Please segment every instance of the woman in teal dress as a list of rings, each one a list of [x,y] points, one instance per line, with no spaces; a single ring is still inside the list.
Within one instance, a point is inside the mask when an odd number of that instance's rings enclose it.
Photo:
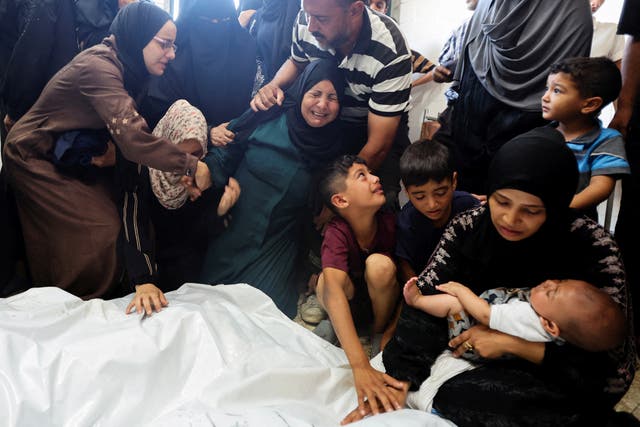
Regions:
[[[339,113],[344,84],[335,63],[327,59],[310,63],[286,94],[282,107],[256,113],[250,110],[228,124],[228,130],[235,133],[233,143],[211,149],[204,160],[209,168],[214,187],[223,188],[231,175],[236,178],[242,190],[239,200],[230,213],[231,218],[228,229],[210,241],[201,276],[202,282],[214,284],[247,283],[265,292],[288,317],[295,317],[298,297],[296,278],[301,261],[303,228],[310,219],[309,201],[312,190],[312,177],[315,170],[341,153],[340,133],[336,119]]]

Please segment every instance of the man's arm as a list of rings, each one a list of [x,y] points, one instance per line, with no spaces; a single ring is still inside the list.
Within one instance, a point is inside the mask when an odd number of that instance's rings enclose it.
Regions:
[[[468,287],[456,282],[450,282],[436,286],[436,289],[456,297],[466,312],[476,320],[484,325],[489,325],[490,315],[491,310],[488,302],[474,294]]]
[[[358,397],[358,406],[360,411],[365,411],[365,398],[372,407],[373,413],[379,413],[378,402],[381,406],[380,410],[388,411],[401,408],[400,404],[394,394],[388,391],[387,385],[400,389],[402,384],[389,376],[372,368],[359,340],[348,302],[346,291],[353,292],[353,286],[347,273],[335,268],[325,267],[319,279],[317,289],[320,301],[327,311],[341,345],[346,354],[353,372],[356,390]]]
[[[295,81],[299,74],[303,71],[307,64],[297,62],[289,58],[280,68],[271,82],[268,83],[259,90],[250,103],[251,108],[255,111],[266,111],[274,105],[282,105],[284,98],[284,91]]]
[[[608,127],[616,129],[625,137],[628,129],[633,109],[635,98],[640,87],[640,75],[637,71],[640,67],[640,37],[634,37],[627,42],[627,44],[622,62],[622,88],[617,101],[617,108],[616,113]]]
[[[368,138],[367,142],[358,155],[366,161],[369,168],[374,171],[378,169],[391,149],[397,132],[401,117],[400,115],[387,117],[368,112]]]

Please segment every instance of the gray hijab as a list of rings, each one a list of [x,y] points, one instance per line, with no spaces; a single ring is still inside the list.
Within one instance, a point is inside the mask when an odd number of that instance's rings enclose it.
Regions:
[[[465,39],[465,47],[469,60],[463,59],[463,67],[471,65],[480,82],[490,94],[503,103],[525,111],[540,111],[540,99],[543,93],[550,65],[566,57],[589,56],[593,29],[593,24],[588,0],[480,0],[477,8],[469,23]],[[457,68],[456,81],[462,76],[462,67]]]

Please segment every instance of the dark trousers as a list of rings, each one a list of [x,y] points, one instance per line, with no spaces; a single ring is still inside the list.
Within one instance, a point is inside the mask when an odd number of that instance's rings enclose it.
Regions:
[[[639,249],[635,246],[640,242],[640,104],[637,103],[631,121],[631,125],[626,140],[626,154],[632,173],[622,179],[622,187],[621,204],[615,231],[615,237],[620,247],[627,277],[627,285],[631,294],[631,300],[634,305],[634,326],[636,335],[640,334],[640,313],[638,309],[640,305],[640,272],[637,253]]]

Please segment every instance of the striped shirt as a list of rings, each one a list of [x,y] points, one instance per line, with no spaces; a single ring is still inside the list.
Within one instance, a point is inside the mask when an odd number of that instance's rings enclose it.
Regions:
[[[368,111],[381,116],[397,116],[409,110],[409,104],[412,75],[411,55],[405,38],[393,20],[387,16],[379,14],[365,8],[362,28],[352,52],[344,58],[340,58],[334,49],[321,47],[309,30],[304,11],[300,11],[293,30],[292,51],[292,59],[298,63],[305,63],[322,58],[335,57],[339,60],[339,68],[343,69],[346,82],[345,99],[342,106],[341,117],[344,121],[359,122],[367,122]]]
[[[418,73],[425,74],[432,70],[435,66],[435,64],[418,52],[414,50],[411,50],[411,54],[412,68],[414,73]]]

